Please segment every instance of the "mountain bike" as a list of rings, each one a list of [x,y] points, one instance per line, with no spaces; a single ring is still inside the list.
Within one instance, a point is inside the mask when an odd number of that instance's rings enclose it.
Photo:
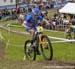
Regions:
[[[43,27],[39,26],[37,28],[38,33],[36,37],[35,36],[35,41],[33,42],[34,44],[34,46],[32,46],[32,40],[26,40],[24,46],[24,51],[26,58],[26,59],[31,60],[36,60],[36,56],[39,51],[40,55],[42,55],[43,56],[45,60],[52,60],[53,54],[53,50],[51,42],[47,35],[43,34],[42,30],[43,32]],[[38,51],[38,52],[37,53],[37,51]]]

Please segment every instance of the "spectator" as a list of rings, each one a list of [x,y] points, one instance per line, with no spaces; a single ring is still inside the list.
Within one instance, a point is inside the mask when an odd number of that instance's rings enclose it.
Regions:
[[[2,12],[0,10],[0,21],[2,17]]]
[[[25,16],[24,18],[24,14],[21,13],[18,18],[18,20],[21,22],[19,23],[23,23]]]
[[[28,13],[31,13],[32,12],[32,8],[30,6],[28,9]]]

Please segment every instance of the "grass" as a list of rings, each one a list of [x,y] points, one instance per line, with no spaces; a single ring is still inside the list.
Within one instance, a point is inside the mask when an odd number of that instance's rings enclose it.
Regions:
[[[0,25],[8,24],[11,23],[9,24],[14,23],[20,23],[16,20],[7,20],[5,21],[0,21]]]
[[[48,12],[48,17],[51,18],[57,11],[57,9],[50,9]]]
[[[5,58],[13,60],[19,60],[23,59],[24,53],[23,47],[25,40],[29,39],[29,36],[25,35],[21,35],[23,36],[11,33],[9,37],[8,33],[5,31],[1,30],[3,37],[4,35],[5,40],[4,40],[7,44],[8,38],[9,40],[9,44],[7,49],[5,50],[6,52]],[[75,44],[73,43],[56,43],[54,44],[54,42],[52,45],[54,54],[53,52],[53,59],[57,59],[67,61],[74,61],[75,59],[75,54],[74,56],[75,52],[74,54],[75,50],[75,45],[74,47]],[[42,55],[41,57],[39,56],[38,55],[37,60],[43,60]],[[56,36],[54,37],[57,37],[56,32],[55,34]],[[61,33],[57,33],[58,35]],[[64,34],[60,35],[63,36],[63,35]],[[47,34],[48,34],[48,33],[47,32]],[[52,34],[52,33],[51,32],[51,34]],[[53,34],[54,34],[54,33],[53,32]]]
[[[65,38],[65,32],[59,32],[49,31],[45,31],[44,34],[55,37],[64,38]]]
[[[53,44],[54,57],[54,59],[57,59],[67,61],[74,61],[75,63],[75,54],[74,56],[75,49],[74,51],[75,47],[75,45],[74,47],[75,43],[73,44],[71,43],[55,43],[57,44]]]
[[[9,40],[8,48],[6,48],[6,58],[7,58],[11,59],[9,58],[14,59],[21,59],[21,57],[22,57],[24,53],[23,51],[23,47],[25,40],[29,37],[25,35],[19,36],[21,35],[12,34],[12,32],[9,36],[8,34],[9,33],[5,31],[1,31],[3,35],[4,39],[5,38],[4,42],[7,44],[8,40]]]
[[[6,54],[5,57],[5,58],[13,60],[21,60],[23,58],[24,54],[23,48],[24,44],[24,42],[28,39],[29,39],[31,38],[27,35],[19,35],[12,33],[11,32],[9,36],[9,33],[3,30],[0,30],[2,34],[5,39],[6,40],[2,40],[7,44],[8,40],[9,40],[8,48],[5,49]],[[53,59],[58,59],[64,61],[75,61],[75,43],[52,43],[53,51]],[[55,37],[65,38],[64,32],[56,32],[52,31],[48,32],[50,31],[45,31],[44,34]],[[14,24],[20,26],[22,25],[16,20],[17,21],[13,20],[8,20],[10,21],[0,21],[0,25],[8,24],[11,23],[9,24]],[[24,32],[25,30],[22,26],[21,28],[15,27],[10,27],[11,30],[22,31]],[[57,10],[51,10],[50,12],[49,10],[48,17],[52,17],[53,15],[56,11]],[[41,56],[37,56],[37,60],[43,60],[42,56],[40,57]],[[50,39],[52,41],[55,39]]]

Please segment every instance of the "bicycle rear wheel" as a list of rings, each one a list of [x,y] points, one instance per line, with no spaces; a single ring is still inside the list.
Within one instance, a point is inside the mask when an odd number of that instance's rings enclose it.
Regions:
[[[41,38],[41,43],[40,44],[41,50],[42,56],[43,54],[44,59],[48,60],[52,60],[53,55],[53,51],[51,43],[49,39],[46,35],[43,35]]]
[[[35,47],[32,47],[32,45],[31,40],[27,40],[25,43],[24,48],[24,52],[26,56],[26,59],[31,60],[35,60],[36,58],[36,56]]]

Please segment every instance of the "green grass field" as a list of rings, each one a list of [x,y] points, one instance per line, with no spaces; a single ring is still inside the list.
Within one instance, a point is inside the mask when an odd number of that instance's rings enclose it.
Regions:
[[[2,35],[4,38],[3,42],[7,45],[4,46],[6,47],[5,50],[5,57],[6,59],[15,60],[22,60],[24,55],[24,47],[23,49],[24,44],[27,39],[30,39],[30,36],[28,35],[20,35],[13,33],[8,34],[10,33],[4,30],[0,29],[0,31],[2,34]],[[75,62],[75,43],[52,43],[53,51],[53,59],[65,61]],[[53,32],[47,31],[45,32],[44,33],[44,34],[55,37],[65,38],[64,33],[65,32],[55,32],[51,31]],[[24,32],[26,30],[24,28],[12,27],[10,27],[11,30],[22,31]],[[38,61],[43,60],[44,60],[41,55],[41,57],[39,56],[37,56],[37,60],[40,60]],[[10,23],[12,23],[12,21],[7,21],[8,25]],[[6,22],[0,22],[0,25],[2,25],[2,23],[6,24]],[[52,41],[54,41],[54,39],[49,39]],[[16,21],[13,22],[14,24],[15,22]],[[8,46],[7,44],[8,42]]]

